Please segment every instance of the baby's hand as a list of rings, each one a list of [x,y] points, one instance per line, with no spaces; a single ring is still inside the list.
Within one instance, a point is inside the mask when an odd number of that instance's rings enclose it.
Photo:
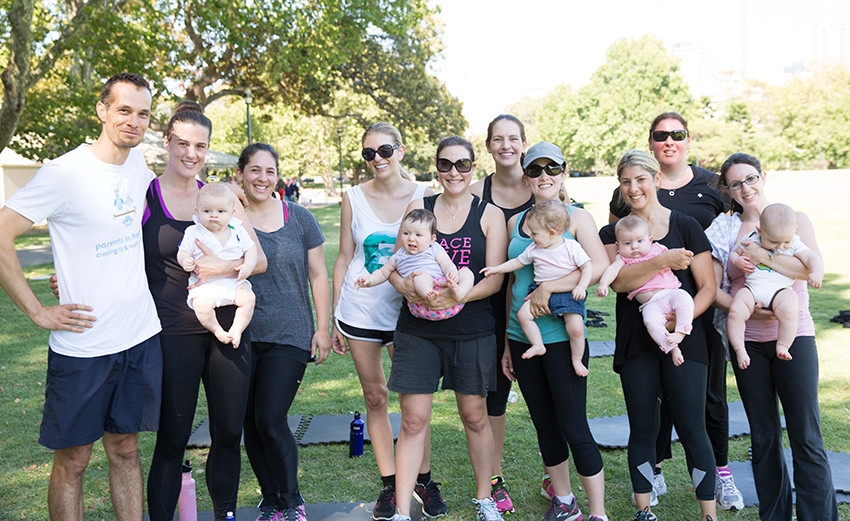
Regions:
[[[807,278],[808,285],[816,289],[818,289],[821,287],[824,275],[823,273],[819,273],[811,272]]]
[[[485,277],[485,278],[490,276],[496,274],[495,267],[485,267],[480,270],[480,274],[481,272]]]
[[[195,260],[193,257],[189,257],[183,261],[182,266],[185,271],[190,272],[194,271],[196,264]]]
[[[358,289],[362,287],[368,287],[372,286],[369,283],[368,277],[364,277],[360,276],[354,283],[355,287]]]
[[[608,295],[609,289],[607,285],[598,285],[596,291],[596,295],[599,297],[605,297]]]
[[[245,280],[250,276],[252,272],[252,268],[244,263],[235,268],[238,272],[237,281]]]
[[[747,257],[741,256],[737,256],[732,260],[732,264],[741,271],[746,274],[752,274],[755,270],[755,265]]]
[[[587,292],[585,287],[583,286],[576,286],[572,292],[573,298],[576,300],[582,300],[586,298]]]

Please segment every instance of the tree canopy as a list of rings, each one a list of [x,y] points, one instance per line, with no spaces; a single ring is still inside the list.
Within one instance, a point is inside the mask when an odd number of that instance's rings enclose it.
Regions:
[[[205,106],[225,96],[241,95],[250,87],[256,106],[281,104],[301,114],[365,119],[370,107],[411,135],[433,137],[465,130],[460,104],[428,70],[429,63],[441,50],[440,29],[435,10],[424,0],[222,0],[213,2],[196,0],[73,0],[58,5],[40,0],[0,0],[9,10],[9,18],[0,22],[0,57],[8,61],[3,73],[3,104],[0,110],[0,150],[14,137],[16,146],[27,156],[39,158],[55,156],[96,135],[100,127],[93,110],[103,79],[123,70],[142,73],[154,82],[156,102],[184,98],[193,99]],[[361,105],[339,113],[337,94],[340,90],[363,96]],[[154,128],[169,116],[167,109],[157,113]]]

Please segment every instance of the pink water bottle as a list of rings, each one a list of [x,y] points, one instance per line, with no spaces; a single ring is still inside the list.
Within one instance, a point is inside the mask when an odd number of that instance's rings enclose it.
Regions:
[[[192,470],[188,458],[183,466],[182,483],[178,501],[179,521],[197,521],[197,505],[195,481],[192,476]]]

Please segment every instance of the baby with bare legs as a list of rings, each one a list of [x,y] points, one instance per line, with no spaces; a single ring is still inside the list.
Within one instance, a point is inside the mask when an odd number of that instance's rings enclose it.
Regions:
[[[238,273],[237,278],[224,278],[212,280],[193,287],[199,280],[193,275],[189,278],[190,288],[187,303],[194,311],[200,323],[223,343],[232,343],[235,349],[239,346],[242,334],[250,322],[253,314],[255,299],[250,282],[246,280],[254,270],[257,260],[257,248],[239,220],[234,217],[235,195],[225,184],[209,183],[200,188],[196,202],[195,224],[187,228],[179,247],[177,260],[186,271],[192,272],[195,268],[195,260],[204,256],[195,241],[199,241],[216,255],[225,260],[243,259],[243,263],[237,267]],[[234,304],[237,308],[230,331],[225,331],[217,320],[214,308]]]
[[[408,213],[401,223],[400,234],[401,248],[379,269],[367,276],[362,276],[355,281],[356,287],[372,287],[387,280],[393,271],[397,271],[403,277],[413,276],[414,287],[418,295],[424,299],[430,299],[437,295],[437,290],[444,286],[449,288],[455,300],[462,302],[474,285],[474,274],[466,267],[458,269],[445,250],[436,240],[437,223],[435,215],[431,211],[423,209],[415,209]],[[445,310],[433,310],[422,305],[408,302],[408,307],[414,316],[429,320],[442,320],[455,316],[463,307],[462,303]]]
[[[654,276],[639,288],[627,294],[629,299],[636,299],[641,304],[640,309],[645,325],[650,335],[663,352],[671,355],[674,365],[681,365],[684,360],[679,344],[692,329],[694,310],[694,301],[688,293],[680,288],[681,283],[668,267]],[[618,250],[618,255],[614,261],[604,272],[599,282],[596,293],[601,297],[607,296],[610,285],[624,266],[643,262],[656,256],[667,250],[662,244],[655,242],[649,232],[648,222],[639,217],[630,215],[618,221],[615,227],[616,243]],[[667,316],[670,312],[676,315],[676,324],[674,332],[667,332]]]
[[[764,265],[754,265],[743,254],[742,244],[729,254],[729,262],[747,275],[745,286],[735,294],[727,318],[727,331],[730,343],[736,353],[740,369],[749,367],[750,359],[745,348],[745,323],[751,316],[757,303],[772,311],[779,323],[776,345],[776,357],[782,360],[792,360],[789,349],[797,334],[798,306],[798,297],[791,287],[794,280]],[[755,242],[770,251],[770,256],[781,255],[791,255],[797,257],[809,270],[807,281],[811,287],[820,288],[824,274],[824,267],[820,257],[808,248],[796,234],[797,225],[796,214],[792,208],[783,204],[770,204],[761,213],[758,226],[744,241]]]

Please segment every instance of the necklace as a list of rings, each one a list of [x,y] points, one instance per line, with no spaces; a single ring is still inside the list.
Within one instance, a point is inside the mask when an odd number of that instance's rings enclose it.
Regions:
[[[445,201],[443,201],[443,205],[447,211],[450,215],[453,221],[455,221],[457,215],[453,212],[452,211],[449,206]],[[465,203],[464,205],[461,205],[461,209],[456,211],[460,214],[464,209],[468,209],[468,207]]]

